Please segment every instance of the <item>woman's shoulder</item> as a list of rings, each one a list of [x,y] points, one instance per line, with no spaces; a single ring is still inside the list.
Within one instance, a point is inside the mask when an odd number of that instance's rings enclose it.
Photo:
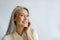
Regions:
[[[40,40],[38,38],[38,34],[36,29],[31,28],[32,38],[35,40]]]
[[[33,28],[30,28],[30,32],[33,34],[37,33],[37,30]]]
[[[30,28],[31,33],[32,32],[36,32],[37,30],[33,28]]]
[[[12,40],[12,35],[10,34],[6,35],[1,39],[4,40]]]

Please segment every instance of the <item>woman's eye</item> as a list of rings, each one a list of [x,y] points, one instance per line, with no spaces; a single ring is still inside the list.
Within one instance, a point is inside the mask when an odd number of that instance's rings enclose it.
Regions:
[[[29,17],[29,15],[28,15],[21,14],[20,16],[24,17],[22,16],[26,17],[24,16]]]
[[[19,16],[25,16],[23,14]]]

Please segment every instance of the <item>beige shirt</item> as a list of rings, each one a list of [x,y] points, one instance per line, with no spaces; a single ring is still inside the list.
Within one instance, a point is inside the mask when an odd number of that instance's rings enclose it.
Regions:
[[[12,34],[7,35],[1,40],[27,40],[26,32],[25,34],[24,32],[22,36],[21,36],[16,32],[15,32]],[[31,36],[33,39],[31,40],[38,40],[38,36],[36,30],[31,29],[30,31],[29,31]]]

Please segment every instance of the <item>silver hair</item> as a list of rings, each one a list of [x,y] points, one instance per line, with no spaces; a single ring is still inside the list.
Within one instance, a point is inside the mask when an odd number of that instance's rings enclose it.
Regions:
[[[14,18],[17,13],[18,10],[22,8],[26,10],[27,10],[27,11],[29,15],[29,12],[27,8],[25,7],[17,6],[13,11],[11,15],[10,21],[8,27],[6,34],[6,35],[9,34],[10,34],[16,31],[16,25],[14,21]]]

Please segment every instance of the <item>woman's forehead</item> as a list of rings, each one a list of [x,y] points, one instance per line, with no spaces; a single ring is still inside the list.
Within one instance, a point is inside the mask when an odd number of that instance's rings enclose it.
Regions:
[[[19,9],[17,12],[17,13],[22,14],[28,14],[27,10],[23,9]]]

